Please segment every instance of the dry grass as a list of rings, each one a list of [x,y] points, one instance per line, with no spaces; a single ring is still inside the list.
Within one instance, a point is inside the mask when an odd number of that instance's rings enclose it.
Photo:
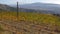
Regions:
[[[15,25],[20,24],[20,25],[16,26],[16,27],[21,26],[21,28],[24,27],[23,30],[21,30],[23,32],[22,34],[24,34],[24,32],[25,32],[25,34],[29,34],[30,33],[31,34],[31,32],[32,32],[32,34],[36,33],[35,34],[39,34],[39,30],[41,33],[44,33],[41,31],[40,30],[43,30],[45,33],[52,34],[52,33],[50,33],[48,31],[50,31],[51,32],[52,30],[53,34],[57,32],[57,33],[60,32],[60,18],[56,16],[54,16],[50,14],[39,14],[39,13],[26,13],[26,12],[19,12],[19,16],[17,21],[17,15],[16,15],[16,12],[3,12],[3,13],[0,13],[0,19],[2,19],[2,21],[4,21],[7,20],[9,22],[9,21],[14,21],[14,24],[16,21],[19,22],[16,24]],[[13,24],[14,25],[13,22],[11,24]],[[27,31],[26,33],[25,31]],[[35,31],[37,32],[35,33]],[[19,33],[18,31],[17,33]],[[23,24],[21,25],[21,24]],[[33,31],[33,32],[32,32]]]

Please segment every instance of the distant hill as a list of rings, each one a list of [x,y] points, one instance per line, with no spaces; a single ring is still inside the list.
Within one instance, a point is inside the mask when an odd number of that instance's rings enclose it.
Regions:
[[[25,8],[21,7],[20,9],[19,7],[19,12],[34,12],[47,14],[54,14],[56,12],[46,10],[42,10],[30,9]],[[16,7],[11,6],[2,4],[0,4],[0,12],[1,10],[12,11],[17,11]]]
[[[16,8],[12,7],[8,6],[10,5],[0,4],[0,10],[3,9],[1,10],[12,11],[16,11]]]
[[[17,11],[17,8],[16,7],[12,7],[8,5],[0,4],[0,12],[1,10],[4,11],[2,10],[9,11]],[[19,12],[22,12],[20,11],[25,12],[33,12],[34,11],[35,13],[35,10],[29,9],[19,8]]]
[[[29,4],[19,5],[19,7],[24,8],[30,9],[41,10],[48,11],[52,11],[56,13],[60,14],[60,5],[59,4],[55,4],[45,3],[41,3],[37,2],[39,3],[35,3]],[[16,8],[16,5],[12,5],[10,6],[15,6]]]

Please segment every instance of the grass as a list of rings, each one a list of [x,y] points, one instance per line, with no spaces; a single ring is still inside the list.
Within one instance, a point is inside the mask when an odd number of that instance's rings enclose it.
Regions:
[[[19,17],[18,17],[18,21],[24,20],[23,21],[30,21],[35,23],[37,23],[41,25],[41,24],[48,24],[51,25],[53,27],[55,26],[60,31],[60,17],[55,16],[51,14],[40,14],[40,13],[27,13],[27,12],[19,12]],[[5,11],[5,12],[0,13],[0,15],[2,15],[0,16],[0,19],[2,18],[3,20],[11,20],[11,21],[13,20],[16,21],[17,20],[17,15],[16,15],[16,12],[7,12]],[[3,16],[1,17],[1,16]]]
[[[0,32],[3,31],[4,31],[4,30],[1,26],[0,24]]]
[[[20,20],[31,21],[35,21],[43,23],[53,23],[54,24],[55,23],[59,25],[60,25],[60,18],[56,16],[54,16],[50,14],[45,14],[35,13],[31,13],[23,12],[19,12],[19,16],[18,19]],[[6,19],[10,20],[8,19],[12,20],[16,20],[17,18],[16,12],[4,12],[0,13],[1,16],[0,17],[0,20],[2,15],[2,19]]]

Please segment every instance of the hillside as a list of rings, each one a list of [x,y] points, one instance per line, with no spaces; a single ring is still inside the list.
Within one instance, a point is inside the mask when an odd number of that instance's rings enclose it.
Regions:
[[[8,6],[10,5],[0,4],[0,9],[8,11],[16,11],[16,8],[12,7]]]
[[[50,11],[48,12],[48,11],[41,10],[39,11],[39,10],[33,10],[33,9],[25,9],[25,8],[19,8],[19,14],[17,18],[16,7],[15,8],[14,7],[11,7],[7,5],[0,4],[0,34],[60,34],[60,16],[56,15],[56,14],[54,14],[55,13]],[[51,12],[51,13],[50,12]],[[52,15],[53,14],[53,15]]]
[[[23,12],[19,12],[19,16],[17,21],[17,19],[16,12],[8,12],[4,11],[3,13],[0,13],[0,17],[1,21],[0,19],[0,24],[2,28],[4,31],[2,34],[5,33],[3,34],[8,34],[6,33],[11,34],[60,34],[60,20],[59,22],[60,18],[60,17],[54,16],[50,14],[46,14],[34,13],[29,13]],[[2,14],[2,18],[1,16]]]
[[[24,8],[30,9],[41,10],[48,11],[48,12],[52,13],[52,12],[56,13],[60,14],[60,5],[58,4],[53,4],[47,3],[43,3],[37,2],[39,3],[35,3],[27,4],[19,5],[19,7]],[[12,5],[15,6],[16,8],[16,5]],[[51,12],[50,12],[50,11],[51,11]]]
[[[23,7],[19,8],[19,12],[31,12],[35,13],[33,12],[38,13],[49,14],[55,14],[55,12],[51,11],[43,10],[39,10],[31,9],[21,8]],[[13,12],[17,11],[16,7],[12,7],[8,5],[0,4],[0,12],[1,10],[4,11],[2,10],[9,11],[13,11],[11,12],[15,11]]]

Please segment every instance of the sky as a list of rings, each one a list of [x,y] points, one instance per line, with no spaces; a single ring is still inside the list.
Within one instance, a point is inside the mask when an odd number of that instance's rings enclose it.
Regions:
[[[39,2],[46,3],[58,4],[60,4],[60,0],[5,0],[0,0],[0,3],[3,4],[8,4],[8,5],[12,4],[16,4],[17,1],[20,3],[18,4],[26,4]]]

